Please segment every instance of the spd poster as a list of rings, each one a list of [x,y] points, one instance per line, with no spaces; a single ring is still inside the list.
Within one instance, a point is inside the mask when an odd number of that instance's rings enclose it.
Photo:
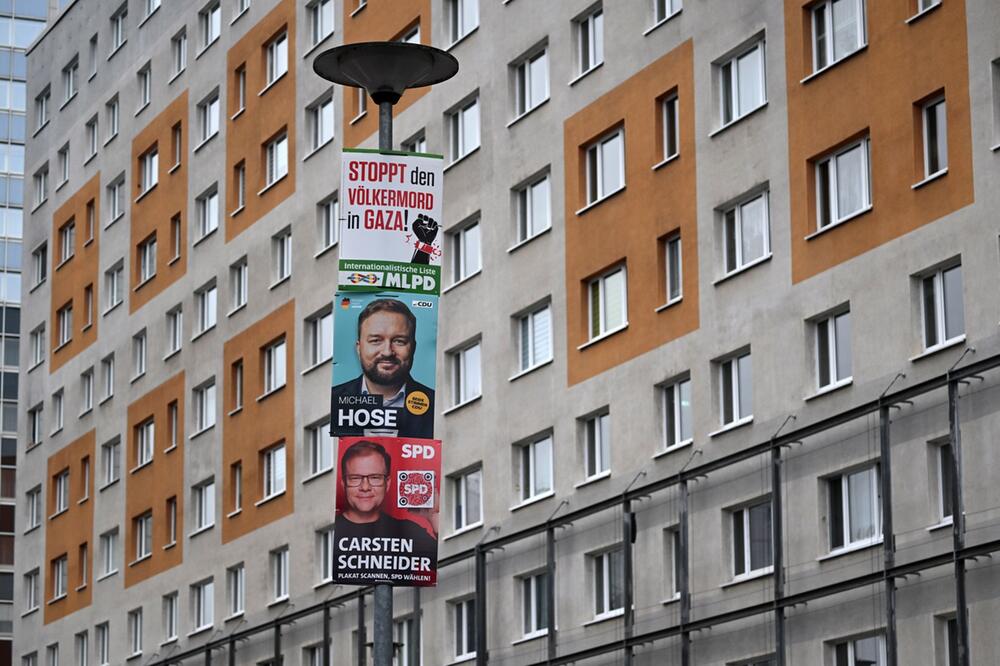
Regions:
[[[443,234],[441,230],[443,169],[443,157],[435,155],[393,152],[389,153],[359,149],[345,149],[342,158],[340,253],[338,286],[342,291],[384,289],[434,295],[439,295]]]
[[[441,443],[437,440],[372,437],[344,437],[339,440],[334,525],[333,580],[338,583],[363,585],[382,583],[405,586],[431,586],[436,584],[438,519],[440,500]]]

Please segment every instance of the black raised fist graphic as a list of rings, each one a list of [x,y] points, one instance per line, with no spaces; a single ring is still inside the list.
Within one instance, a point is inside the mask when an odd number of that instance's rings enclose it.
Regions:
[[[423,214],[419,214],[416,220],[413,222],[412,229],[418,240],[415,251],[410,263],[430,264],[430,257],[433,250],[432,244],[438,233],[440,226],[437,221]]]

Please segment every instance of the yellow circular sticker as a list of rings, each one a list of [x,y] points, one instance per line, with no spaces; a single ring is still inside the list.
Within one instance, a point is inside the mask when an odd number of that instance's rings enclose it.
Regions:
[[[428,411],[430,405],[428,396],[423,391],[415,391],[408,394],[405,401],[406,409],[412,414],[418,416],[422,415]]]

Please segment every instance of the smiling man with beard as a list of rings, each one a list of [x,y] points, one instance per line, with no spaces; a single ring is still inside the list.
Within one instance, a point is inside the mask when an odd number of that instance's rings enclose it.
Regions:
[[[362,371],[359,377],[332,387],[332,405],[334,416],[334,434],[340,436],[399,436],[421,438],[433,438],[434,390],[414,380],[410,373],[416,351],[416,318],[403,301],[389,298],[379,298],[368,303],[358,316],[356,350]],[[382,416],[391,411],[392,423],[385,423],[373,418],[359,419],[358,412],[382,410]],[[351,418],[343,418],[346,412]]]

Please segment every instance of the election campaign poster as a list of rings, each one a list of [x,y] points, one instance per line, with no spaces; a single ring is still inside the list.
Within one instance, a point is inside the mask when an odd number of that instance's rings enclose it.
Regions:
[[[441,229],[442,209],[443,156],[418,153],[382,152],[360,149],[344,149],[342,166],[339,276],[338,284],[341,291],[383,289],[433,295],[439,295],[443,236]]]
[[[339,291],[334,298],[334,353],[331,398],[331,434],[339,437],[368,435],[433,438],[438,296],[387,291],[364,292]]]
[[[431,586],[436,583],[438,518],[440,502],[441,443],[437,440],[376,437],[346,437],[339,439],[334,529],[333,580],[340,583],[365,585],[375,583],[411,586]]]

